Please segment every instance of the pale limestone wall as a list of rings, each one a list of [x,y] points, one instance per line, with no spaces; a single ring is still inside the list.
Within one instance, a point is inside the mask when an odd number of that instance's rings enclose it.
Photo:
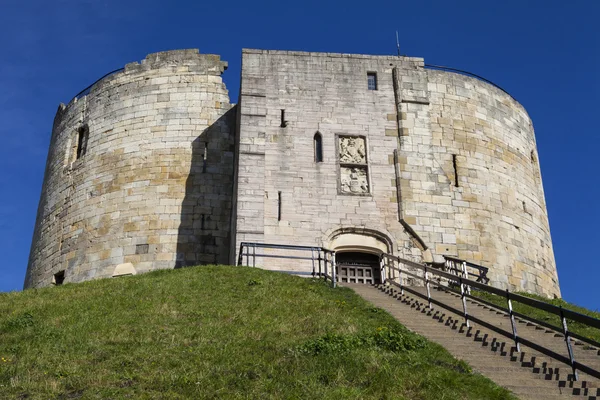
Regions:
[[[527,291],[548,295],[560,295],[547,214],[532,123],[524,108],[510,96],[501,90],[479,80],[448,72],[428,71],[428,86],[431,101],[430,110],[432,142],[432,153],[448,182],[454,182],[454,169],[452,163],[452,154],[456,155],[459,187],[450,186],[450,202],[454,223],[447,233],[454,234],[456,239],[455,256],[490,267],[490,276],[494,286]],[[422,225],[431,223],[426,219]]]
[[[55,273],[65,269],[65,283],[113,276],[130,270],[129,262],[137,272],[200,263],[227,263],[230,242],[229,230],[233,184],[233,129],[235,118],[221,75],[227,64],[215,55],[198,54],[198,50],[183,50],[152,54],[140,63],[128,64],[124,71],[105,78],[94,86],[88,95],[59,108],[55,120],[26,279],[25,287],[49,286]],[[86,155],[75,161],[74,150],[77,146],[77,130],[85,124],[90,128]]]
[[[327,246],[337,243],[336,232],[350,232],[348,238],[375,236],[385,242],[391,252],[416,260],[441,261],[443,255],[456,256],[490,268],[491,285],[551,295],[559,292],[532,126],[524,109],[507,94],[484,82],[454,74],[424,69],[423,60],[418,58],[276,51],[243,50],[242,73],[237,139],[239,146],[233,226],[236,246],[231,249],[233,257],[241,241]],[[360,193],[365,187],[360,174],[355,174],[355,194],[341,181],[348,175],[339,164],[339,135],[364,137],[368,162],[368,193]],[[269,268],[309,270],[310,264],[259,258],[258,263]],[[323,163],[314,162],[313,136],[318,131],[323,136]],[[367,89],[367,72],[377,72],[378,89],[373,91]],[[456,154],[459,188],[455,186],[452,154]],[[278,192],[281,192],[281,221],[278,220]],[[285,109],[286,127],[281,127],[281,109]],[[361,242],[349,247],[360,248]]]
[[[389,252],[420,260],[422,252],[414,247],[398,218],[398,202],[393,155],[397,145],[397,127],[392,76],[392,67],[397,66],[403,71],[422,67],[422,59],[415,58],[381,57],[341,54],[251,50],[245,49],[242,58],[242,77],[239,104],[239,153],[237,186],[236,251],[242,241],[317,246],[329,246],[339,232],[360,233],[381,237]],[[338,135],[362,137],[366,142],[370,193],[358,195],[345,194],[341,184]],[[310,263],[261,259],[259,263],[269,268],[308,270]],[[323,162],[317,163],[314,159],[313,137],[317,131],[322,135]],[[367,90],[367,71],[378,71],[378,91]],[[278,220],[278,192],[281,192],[281,221]],[[286,127],[281,127],[281,109],[285,109]]]

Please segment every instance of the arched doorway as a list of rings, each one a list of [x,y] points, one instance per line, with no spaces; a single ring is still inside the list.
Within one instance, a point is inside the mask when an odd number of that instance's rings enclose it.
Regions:
[[[381,274],[379,260],[379,256],[375,254],[355,251],[349,251],[345,252],[336,252],[336,271],[338,282],[368,284],[377,284],[381,283]]]
[[[344,227],[331,232],[324,241],[324,246],[336,252],[336,271],[338,282],[369,284],[378,284],[382,282],[382,273],[380,269],[380,255],[383,253],[391,253],[393,241],[388,234],[376,230],[363,227]]]

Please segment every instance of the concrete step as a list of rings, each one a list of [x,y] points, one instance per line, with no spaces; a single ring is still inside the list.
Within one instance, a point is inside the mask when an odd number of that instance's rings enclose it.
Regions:
[[[572,378],[571,375],[571,371],[570,367],[568,368],[563,368],[563,373],[561,377],[555,377],[555,379],[560,380],[567,381]],[[476,343],[479,340],[481,345],[484,347],[486,346],[486,334],[481,333],[479,339],[477,339],[479,328],[474,335]],[[590,384],[595,387],[597,384],[593,382]],[[595,380],[591,377],[586,377],[586,379],[590,379]],[[491,332],[492,338],[495,333],[496,332]],[[495,346],[491,345],[492,349]],[[585,376],[585,375],[580,373],[580,375]],[[537,367],[536,370],[540,370]],[[539,360],[542,358],[538,357]],[[513,343],[509,342],[511,345]],[[578,362],[582,362],[581,360]],[[538,363],[539,366],[539,361]]]
[[[507,350],[514,346],[512,341],[508,342],[504,341],[495,343],[493,337],[498,334],[495,332],[491,332],[485,333],[485,328],[478,327],[471,336],[475,343],[479,343],[482,347],[486,347],[489,345],[491,350],[498,353],[502,353],[507,354],[500,349],[498,350],[495,348],[503,342]],[[594,366],[595,356],[587,357],[579,355],[578,362],[590,366]],[[572,372],[570,366],[564,366],[562,376],[561,374],[560,380],[567,380],[572,379]],[[432,340],[439,340],[445,338],[450,338],[449,333],[444,333],[438,337],[431,337]],[[594,377],[588,377],[585,379],[590,379],[594,380],[590,384],[595,387],[598,385]],[[543,360],[540,355],[537,360]],[[555,361],[550,358],[546,361]],[[562,356],[569,357],[566,353]],[[538,339],[533,342],[539,343]],[[443,317],[445,318],[452,319],[451,317]],[[465,348],[460,350],[465,351]],[[587,359],[589,362],[585,363]],[[435,318],[434,314],[433,318]]]
[[[518,395],[522,399],[527,399],[538,400],[542,399],[546,400],[550,398],[563,399],[571,399],[581,397],[580,395],[569,393],[571,392],[564,392],[557,388],[536,387],[532,387],[529,385],[518,385],[508,384],[502,386],[514,393]]]
[[[457,313],[433,305],[433,309],[427,308],[427,301],[405,291],[404,295],[390,287],[376,287],[352,284],[343,284],[352,288],[360,295],[377,306],[385,309],[408,328],[447,348],[451,354],[468,362],[475,371],[483,374],[503,386],[511,388],[520,398],[585,398],[592,399],[596,396],[600,396],[597,392],[598,380],[581,373],[580,381],[573,381],[570,367],[524,346],[521,353],[517,352],[511,339],[477,324],[471,322],[471,328],[465,327],[460,297],[437,290],[431,296],[456,309]],[[523,337],[538,339],[543,336],[544,346],[558,352],[561,347],[567,350],[563,337],[558,338],[526,324],[516,324],[519,332],[523,331]],[[512,332],[510,320],[502,314],[469,304],[468,311],[485,321],[508,332]],[[595,358],[592,348],[592,352],[579,358],[594,362]],[[425,293],[425,288],[410,288]]]
[[[517,330],[519,337],[532,341],[558,354],[568,358],[568,352],[563,335],[552,331],[543,330],[545,334],[540,335],[540,331],[539,327],[533,324],[522,321],[517,323]],[[467,310],[469,314],[487,321],[508,332],[512,332],[512,326],[509,317],[502,312],[490,311],[488,306],[476,307],[474,301],[469,300]],[[573,341],[572,344],[580,343],[572,346],[575,360],[579,363],[600,371],[600,358],[599,351],[591,346]],[[458,295],[439,290],[434,290],[431,297],[440,300],[462,312],[462,301]],[[419,299],[415,302],[410,296],[399,296],[399,290],[391,288],[383,289],[383,291],[392,297],[411,302],[411,300],[413,305],[418,304],[417,308],[423,308],[427,301]],[[410,288],[421,293],[426,294],[426,288]]]

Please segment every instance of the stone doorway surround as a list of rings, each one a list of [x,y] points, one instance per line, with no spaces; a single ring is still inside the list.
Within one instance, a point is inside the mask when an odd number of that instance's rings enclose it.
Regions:
[[[370,284],[376,284],[380,283],[382,279],[379,262],[379,256],[383,253],[390,253],[392,250],[392,241],[388,235],[372,229],[346,227],[331,233],[325,243],[325,247],[336,251],[336,258],[338,281],[340,282]]]

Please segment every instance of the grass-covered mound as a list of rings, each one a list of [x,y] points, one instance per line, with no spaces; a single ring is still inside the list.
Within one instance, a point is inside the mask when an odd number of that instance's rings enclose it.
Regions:
[[[511,395],[482,376],[470,373],[468,366],[455,360],[443,349],[408,331],[384,311],[374,308],[349,289],[332,289],[324,282],[244,267],[209,266],[154,272],[139,276],[104,280],[44,289],[0,294],[0,397],[11,399],[198,399],[202,398],[359,399],[512,399]]]

